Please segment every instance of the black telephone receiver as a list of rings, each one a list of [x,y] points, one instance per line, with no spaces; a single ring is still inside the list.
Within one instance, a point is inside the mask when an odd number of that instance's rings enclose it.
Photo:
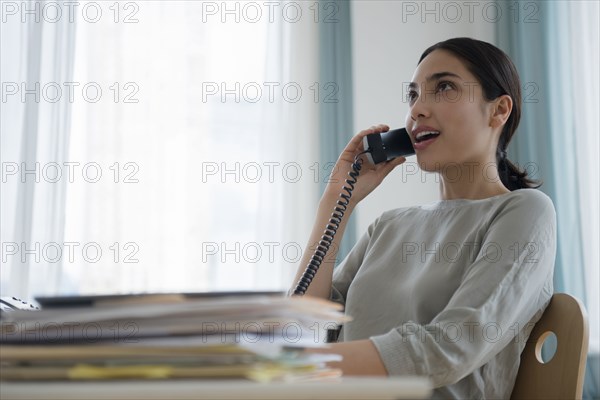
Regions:
[[[378,134],[371,134],[364,137],[363,142],[364,147],[367,152],[366,154],[368,159],[371,163],[376,164],[386,161],[388,161],[400,156],[405,156],[414,155],[415,153],[410,136],[405,128],[401,128]]]
[[[365,153],[368,159],[372,164],[376,164],[391,160],[397,157],[414,155],[415,153],[410,136],[405,128],[401,128],[378,134],[380,133],[369,134],[363,138],[363,146],[365,150],[356,156],[352,167],[352,171],[349,172],[350,179],[345,180],[346,184],[342,188],[346,193],[341,193],[324,233],[305,271],[297,284],[293,295],[304,295],[317,272],[329,249],[341,222],[348,205],[363,162],[361,155]]]

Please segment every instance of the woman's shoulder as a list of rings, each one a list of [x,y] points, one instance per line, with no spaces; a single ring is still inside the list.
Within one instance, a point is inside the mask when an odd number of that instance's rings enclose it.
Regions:
[[[383,212],[376,218],[371,223],[368,228],[368,231],[371,235],[376,230],[387,226],[397,220],[401,219],[405,221],[407,216],[410,216],[418,208],[414,206],[410,206],[408,207],[404,207],[387,210]]]
[[[555,214],[555,210],[553,202],[549,196],[540,190],[527,188],[528,189],[520,189],[510,192],[500,204],[509,211],[513,209],[517,208],[525,212],[529,212],[535,214]]]
[[[488,215],[488,229],[494,229],[500,232],[504,232],[508,235],[516,237],[520,235],[548,235],[552,236],[556,230],[556,214],[553,202],[549,196],[537,189],[518,189],[505,196],[505,198],[498,202]]]
[[[418,206],[408,206],[404,207],[396,208],[385,211],[381,214],[377,220],[379,222],[388,222],[397,218],[413,214],[420,209]]]
[[[538,189],[530,188],[524,188],[522,189],[518,189],[509,193],[513,198],[522,199],[529,199],[526,201],[531,201],[548,203],[552,204],[552,201],[550,197],[542,191]]]

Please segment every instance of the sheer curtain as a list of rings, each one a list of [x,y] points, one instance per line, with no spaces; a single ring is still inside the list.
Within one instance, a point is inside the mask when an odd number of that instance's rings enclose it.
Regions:
[[[0,68],[2,91],[0,130],[2,178],[0,196],[0,236],[2,249],[0,275],[0,291],[2,295],[18,295],[26,298],[32,293],[41,293],[56,287],[60,274],[60,262],[62,251],[65,205],[66,179],[61,179],[64,163],[68,161],[69,132],[71,120],[71,104],[65,92],[64,82],[72,82],[75,24],[65,19],[53,23],[40,18],[39,22],[21,23],[21,13],[11,14],[7,12],[1,25]],[[35,11],[35,2],[12,4]],[[30,14],[27,21],[35,21],[35,14]]]
[[[590,332],[590,351],[584,389],[584,398],[597,398],[599,393],[600,310],[599,269],[600,262],[597,245],[600,241],[599,230],[599,205],[598,118],[597,111],[600,107],[598,73],[600,69],[599,56],[599,4],[595,1],[557,1],[547,2],[533,1],[514,4],[530,12],[535,10],[535,18],[520,22],[509,18],[497,27],[500,43],[513,59],[520,73],[526,98],[520,130],[508,151],[523,165],[532,161],[536,167],[534,178],[544,180],[541,189],[553,199],[557,211],[558,243],[555,271],[555,291],[571,293],[584,301],[588,312]]]
[[[12,193],[2,187],[2,242],[29,241],[13,233],[20,225],[40,232],[57,231],[57,239],[39,238],[41,244],[55,241],[63,257],[47,258],[47,270],[34,285],[31,269],[15,254],[2,269],[2,292],[31,298],[36,295],[157,291],[246,290],[281,290],[289,288],[311,227],[321,180],[326,171],[319,161],[318,118],[324,83],[319,81],[318,25],[312,3],[281,2],[276,9],[254,2],[155,1],[122,3],[97,3],[103,17],[93,22],[77,13],[77,23],[68,23],[67,39],[75,43],[67,60],[73,65],[72,77],[53,78],[59,83],[71,82],[75,99],[67,103],[72,112],[47,104],[64,124],[55,128],[59,134],[48,142],[33,138],[23,144],[28,131],[21,125],[24,118],[18,102],[18,113],[3,114],[2,160],[24,160],[16,146],[64,150],[45,160],[60,163],[64,177],[52,188],[60,193],[37,212],[24,211],[13,218],[14,225],[5,225],[5,219],[20,205]],[[34,48],[49,52],[61,42],[57,39],[36,46],[30,36],[22,35],[16,49]],[[41,57],[40,62],[30,58],[22,62],[43,68],[51,58]],[[39,24],[18,24],[20,29],[39,29]],[[24,139],[4,138],[10,129]],[[53,64],[61,74],[72,71],[57,63]],[[28,187],[14,180],[15,193]],[[30,77],[9,78],[29,82]],[[10,150],[4,142],[15,141]],[[3,31],[2,49],[7,41]]]
[[[597,243],[600,243],[600,164],[598,156],[600,145],[598,130],[600,102],[600,83],[598,71],[600,71],[600,29],[599,24],[600,6],[598,2],[592,1],[573,6],[570,13],[571,38],[575,38],[569,59],[573,64],[572,87],[576,88],[571,100],[575,117],[574,119],[577,175],[580,182],[578,189],[578,206],[581,211],[580,226],[584,250],[582,262],[585,269],[586,291],[586,303],[590,327],[590,353],[587,366],[583,398],[591,399],[600,397],[600,256]]]

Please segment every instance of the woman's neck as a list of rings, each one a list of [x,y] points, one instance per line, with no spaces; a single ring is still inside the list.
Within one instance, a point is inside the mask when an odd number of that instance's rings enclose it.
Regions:
[[[498,174],[497,166],[494,162],[482,163],[473,162],[460,165],[456,164],[439,171],[440,177],[440,196],[442,200],[465,199],[483,199],[511,192],[502,182]]]

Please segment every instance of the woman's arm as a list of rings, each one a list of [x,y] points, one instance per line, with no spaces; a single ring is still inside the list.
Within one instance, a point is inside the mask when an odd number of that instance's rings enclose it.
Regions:
[[[386,125],[378,125],[362,131],[353,137],[341,154],[332,171],[330,181],[320,201],[316,218],[309,240],[301,260],[289,294],[293,293],[313,254],[316,247],[322,236],[341,193],[355,157],[364,150],[362,143],[363,137],[369,134],[385,132],[390,128]],[[305,294],[326,299],[330,297],[334,262],[345,228],[347,221],[355,206],[379,185],[388,174],[397,166],[403,163],[406,159],[402,156],[391,161],[375,165],[365,162],[352,193],[352,197],[326,257],[320,265],[319,270]]]
[[[329,299],[331,291],[333,270],[338,249],[346,227],[347,221],[354,208],[355,203],[351,202],[338,229],[327,255],[320,265],[318,272],[308,288],[305,294],[325,299]],[[301,260],[291,289],[289,294],[292,294],[296,286],[310,261],[315,249],[321,238],[340,195],[333,193],[329,194],[325,193],[319,204],[317,214],[309,240]]]

